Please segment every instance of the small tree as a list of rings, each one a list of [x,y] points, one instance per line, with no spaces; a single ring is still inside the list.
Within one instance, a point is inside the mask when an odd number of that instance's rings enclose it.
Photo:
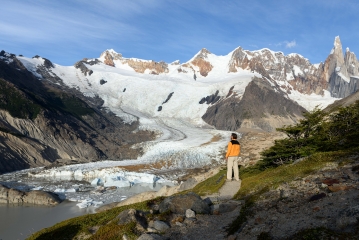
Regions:
[[[261,153],[263,157],[263,166],[276,166],[291,162],[297,159],[302,157],[307,156],[315,152],[318,148],[318,142],[322,141],[321,137],[323,129],[322,124],[326,115],[323,111],[316,107],[312,112],[303,113],[304,117],[299,123],[295,125],[285,126],[282,128],[277,128],[277,131],[283,132],[287,135],[287,139],[277,140],[275,141],[275,145]]]
[[[316,152],[322,152],[342,150],[351,149],[359,147],[359,100],[356,103],[349,106],[340,108],[332,113],[328,113],[316,107],[313,111],[303,114],[304,118],[295,125],[286,126],[276,130],[286,134],[288,138],[275,141],[275,145],[261,153],[263,158],[262,165],[264,167],[281,165],[292,161],[302,157],[308,156]]]

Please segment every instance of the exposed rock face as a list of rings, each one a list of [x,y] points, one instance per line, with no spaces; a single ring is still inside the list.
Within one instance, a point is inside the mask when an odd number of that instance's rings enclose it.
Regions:
[[[114,56],[112,54],[111,55],[109,51],[105,51],[105,52],[101,54],[101,57],[104,57],[104,63],[107,65],[114,67],[115,65],[113,61],[114,59],[117,60],[116,58],[118,57],[118,59],[121,59],[122,57],[122,55],[116,56],[118,55]]]
[[[322,63],[317,67],[299,54],[290,54],[286,56],[280,52],[274,52],[268,49],[264,49],[252,52],[244,50],[240,47],[235,50],[229,63],[229,72],[237,72],[237,68],[246,69],[257,72],[269,79],[288,82],[291,86],[291,88],[305,94],[324,94],[323,90],[329,90],[333,97],[338,97],[340,98],[348,96],[358,89],[359,63],[355,55],[347,49],[344,58],[340,38],[336,37],[334,43],[334,47],[324,64]],[[286,86],[280,86],[284,89],[292,90]]]
[[[333,97],[342,98],[349,96],[355,92],[359,90],[359,78],[355,77],[351,77],[349,82],[343,80],[342,76],[335,73],[333,73],[330,78],[329,81],[329,89],[328,89]]]
[[[89,77],[93,72],[92,70],[88,69],[84,63],[86,63],[86,61],[82,61],[84,60],[80,61],[79,61],[74,64],[75,68],[80,69],[82,73],[83,73],[86,77],[88,73]]]
[[[84,97],[78,99],[79,93],[75,94],[76,90],[68,91],[63,91],[62,87],[47,81],[39,81],[29,72],[20,66],[21,62],[12,60],[11,64],[0,60],[0,137],[1,141],[0,148],[0,173],[23,169],[31,167],[46,166],[58,159],[69,159],[89,161],[108,159],[118,160],[131,158],[135,158],[142,153],[141,149],[130,148],[133,144],[154,138],[153,133],[144,131],[132,132],[138,128],[138,122],[126,124],[112,113],[100,109],[101,101],[93,99],[92,103],[87,101]],[[18,101],[13,101],[14,96]],[[15,63],[20,67],[13,66]]]
[[[206,62],[207,56],[208,54],[212,54],[206,49],[204,47],[191,63],[195,66],[197,66],[199,69],[200,74],[205,77],[207,76],[209,72],[213,69],[213,67],[207,60]]]
[[[267,80],[258,78],[254,78],[252,82],[246,87],[244,95],[240,98],[233,96],[222,100],[209,108],[203,117],[203,120],[219,129],[234,131],[241,127],[250,128],[258,128],[268,131],[272,131],[285,124],[293,124],[306,110],[294,102],[285,97],[284,93],[279,91],[279,86],[277,86],[275,90]]]
[[[355,54],[354,53],[349,51],[349,48],[346,49],[346,50],[344,62],[347,69],[348,74],[351,75],[355,76],[359,76],[359,62]]]
[[[171,92],[166,99],[162,104],[164,104],[168,102],[171,98],[173,96],[174,92]]]
[[[3,203],[8,204],[6,203],[15,204],[21,204],[26,203],[40,205],[55,205],[61,202],[60,198],[56,195],[51,193],[40,191],[35,191],[25,192],[14,189],[7,188],[7,187],[0,184],[0,203]]]
[[[45,58],[42,58],[43,59],[44,61],[44,66],[47,68],[54,68],[54,67],[51,61]],[[40,56],[37,55],[32,58],[41,58]]]
[[[140,61],[131,59],[129,59],[124,61],[124,63],[126,63],[131,67],[137,72],[139,73],[143,73],[147,70],[151,70],[151,74],[158,74],[168,72],[168,65],[164,62],[157,62],[153,61],[145,62]]]
[[[340,73],[344,75],[344,77],[349,78],[343,54],[342,45],[339,37],[338,35],[335,39],[333,48],[330,55],[330,61],[327,61],[328,67],[328,73],[326,74],[331,74],[335,72],[335,73],[339,74]],[[331,76],[327,75],[326,77],[327,79]]]
[[[168,72],[168,64],[162,61],[161,62],[149,61],[143,61],[136,59],[129,59],[123,58],[121,54],[117,53],[112,50],[107,50],[101,54],[100,58],[103,58],[105,64],[114,67],[115,65],[115,60],[119,60],[122,64],[127,64],[137,72],[139,73],[143,73],[147,70],[149,70],[151,74],[157,74],[164,73]]]
[[[359,78],[358,74],[359,68],[359,63],[354,53],[351,53],[348,48],[346,51],[345,58],[343,55],[342,45],[339,37],[335,37],[334,46],[330,54],[326,60],[323,67],[324,69],[323,73],[324,77],[328,82],[328,89],[332,96],[340,98],[346,97],[355,92],[359,89]]]
[[[281,52],[274,52],[268,49],[264,49],[252,52],[244,50],[239,47],[233,53],[229,65],[229,72],[237,72],[237,68],[247,69],[259,73],[266,78],[278,81],[287,82],[296,90],[305,94],[312,94],[310,93],[323,94],[323,89],[327,89],[327,83],[320,78],[321,74],[321,68],[318,69],[302,56],[298,54],[291,54],[286,56]],[[281,87],[286,90],[291,90],[285,85]]]
[[[217,102],[221,97],[218,95],[219,93],[218,89],[214,94],[204,97],[200,100],[199,104],[205,104],[203,103],[209,104],[213,104]]]

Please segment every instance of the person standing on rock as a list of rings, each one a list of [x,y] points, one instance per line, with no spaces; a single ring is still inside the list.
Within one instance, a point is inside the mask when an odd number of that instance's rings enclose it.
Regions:
[[[237,134],[233,133],[231,135],[231,140],[228,144],[227,153],[226,152],[227,170],[227,179],[228,181],[232,180],[232,168],[234,172],[234,180],[239,181],[238,163],[238,159],[240,154],[240,144],[237,139]]]

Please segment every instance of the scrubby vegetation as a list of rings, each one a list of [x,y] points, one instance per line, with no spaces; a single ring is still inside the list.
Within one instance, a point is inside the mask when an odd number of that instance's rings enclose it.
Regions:
[[[18,90],[13,86],[8,83],[4,80],[0,78],[0,109],[3,109],[9,112],[11,116],[24,119],[35,119],[39,113],[42,108],[26,97],[22,92]]]
[[[63,93],[62,94],[50,92],[47,97],[47,103],[49,107],[56,110],[60,110],[72,115],[78,118],[80,118],[85,115],[94,113],[94,110],[88,106],[85,102],[78,98],[74,96],[73,96]]]
[[[88,236],[86,239],[121,239],[124,234],[131,239],[136,239],[138,236],[135,228],[135,224],[131,223],[120,225],[117,224],[116,219],[119,213],[127,209],[133,209],[145,211],[149,211],[151,205],[159,203],[163,198],[159,198],[143,202],[120,207],[115,208],[102,212],[94,214],[90,214],[66,220],[55,225],[37,232],[28,238],[28,240],[38,239],[36,240],[47,239],[57,240],[64,239],[81,239],[81,237]],[[92,228],[98,228],[95,234],[90,233]]]
[[[297,125],[284,127],[277,130],[286,134],[288,138],[280,140],[276,140],[274,146],[262,152],[263,160],[261,163],[262,168],[274,167],[288,163],[300,158],[309,156],[315,153],[322,152],[329,152],[341,150],[348,150],[359,147],[359,100],[356,103],[346,107],[337,108],[335,112],[328,112],[315,108],[312,112],[304,113],[304,118]]]
[[[357,151],[335,151],[337,152],[316,153],[295,164],[288,164],[280,166],[276,168],[269,168],[262,170],[260,165],[256,165],[245,169],[240,169],[240,176],[242,180],[241,188],[234,197],[236,199],[240,199],[254,195],[258,195],[270,189],[274,189],[283,183],[292,181],[298,178],[302,178],[316,171],[321,169],[331,163],[335,162],[339,164],[355,161],[351,157]]]
[[[297,125],[276,129],[286,134],[287,138],[280,140],[276,140],[274,146],[262,152],[263,160],[259,162],[255,165],[244,169],[240,169],[240,176],[242,180],[241,188],[233,199],[246,199],[245,204],[239,216],[232,224],[229,229],[230,234],[237,231],[251,214],[251,206],[260,198],[263,193],[276,188],[281,184],[305,177],[325,167],[329,164],[334,163],[339,166],[357,161],[359,150],[359,100],[356,103],[347,107],[338,108],[333,112],[328,112],[316,108],[311,112],[304,114],[304,119],[300,121]],[[323,236],[333,235],[333,232],[324,228],[318,229],[309,229],[297,234],[289,239],[324,239]],[[345,239],[353,239],[351,234],[334,233]],[[268,235],[263,233],[263,240]]]
[[[42,230],[29,237],[28,240],[39,239],[50,239],[54,240],[59,239],[77,239],[85,236],[89,236],[85,239],[121,239],[124,234],[130,239],[136,239],[138,236],[138,232],[136,232],[135,224],[131,223],[122,225],[118,225],[115,218],[123,211],[131,208],[148,212],[154,204],[159,204],[165,197],[160,197],[158,198],[134,204],[110,209],[104,212],[82,216],[63,221],[51,227]],[[190,192],[194,192],[200,195],[215,193],[222,187],[225,181],[225,177],[226,169],[223,169],[213,176],[200,183],[191,190],[184,191],[178,194],[184,194]],[[147,218],[152,219],[155,217],[160,220],[165,220],[168,214],[167,212],[155,215],[148,213]],[[95,234],[91,234],[91,229],[98,228]]]
[[[3,109],[9,112],[10,115],[17,118],[28,119],[35,119],[38,115],[42,109],[47,109],[53,111],[57,111],[64,112],[73,116],[80,118],[85,115],[94,113],[94,110],[90,107],[83,101],[75,96],[69,95],[65,93],[59,93],[48,91],[43,92],[42,95],[40,95],[27,91],[22,91],[17,88],[13,85],[9,83],[2,79],[0,79],[0,109]]]

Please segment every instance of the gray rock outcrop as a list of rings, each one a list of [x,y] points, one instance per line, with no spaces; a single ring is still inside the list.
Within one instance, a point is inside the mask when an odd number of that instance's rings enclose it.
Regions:
[[[202,200],[200,196],[194,193],[187,193],[189,194],[181,195],[177,195],[169,197],[164,200],[160,203],[159,208],[160,213],[171,211],[172,213],[185,214],[186,210],[189,209],[193,210],[195,213],[200,214],[209,214],[210,212],[210,208],[208,204],[203,200]]]
[[[344,56],[341,42],[338,35],[334,41],[334,47],[324,63],[317,65],[312,64],[305,58],[298,54],[290,54],[286,56],[281,52],[274,52],[268,49],[262,49],[254,52],[244,50],[240,47],[233,52],[229,65],[229,72],[237,72],[237,68],[247,69],[260,74],[265,78],[283,82],[288,82],[291,86],[281,85],[282,90],[296,90],[304,94],[323,94],[324,90],[328,90],[333,97],[343,98],[348,96],[358,90],[359,66],[359,62],[354,53],[347,48]]]
[[[0,184],[0,203],[11,204],[24,204],[49,205],[56,205],[60,203],[61,201],[59,197],[55,194],[47,192],[34,190],[35,191],[25,192],[15,189],[8,188],[5,186]]]
[[[345,56],[343,54],[342,45],[339,36],[337,36],[334,42],[334,46],[323,67],[324,67],[325,78],[327,79],[328,83],[328,90],[333,97],[342,98],[346,97],[357,91],[359,88],[359,62],[356,57],[355,54],[349,51],[349,48],[346,49]]]
[[[157,231],[162,232],[163,232],[170,228],[170,226],[166,223],[165,222],[156,220],[156,221],[153,222],[153,226]]]
[[[134,209],[123,210],[117,217],[119,226],[120,225],[126,224],[132,222],[136,222],[136,228],[141,231],[144,231],[147,227],[148,226],[146,218],[145,218],[143,213]]]
[[[284,93],[275,88],[265,79],[255,77],[247,86],[241,99],[235,96],[229,97],[208,108],[207,112],[201,118],[209,124],[214,126],[218,129],[235,131],[240,128],[256,128],[268,131],[274,131],[276,127],[280,127],[286,124],[293,124],[306,110],[295,102],[287,98]]]

